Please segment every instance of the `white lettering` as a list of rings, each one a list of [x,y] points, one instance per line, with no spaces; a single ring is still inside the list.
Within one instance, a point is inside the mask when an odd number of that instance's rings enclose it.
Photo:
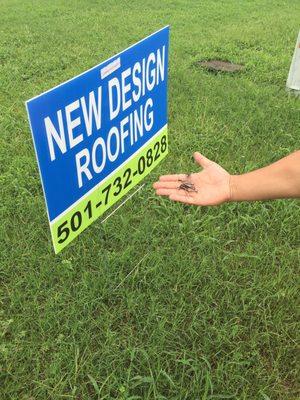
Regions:
[[[88,166],[90,162],[90,155],[89,150],[85,148],[78,153],[76,155],[76,166],[77,172],[78,184],[79,188],[81,188],[83,184],[82,176],[83,172],[89,180],[93,179],[92,178],[92,175],[89,169],[88,170]],[[81,165],[81,159],[82,159],[85,158],[85,162]]]
[[[73,136],[73,130],[81,124],[81,122],[80,117],[78,117],[73,120],[71,118],[71,113],[77,109],[78,109],[80,104],[78,99],[65,107],[66,117],[68,132],[70,148],[72,148],[82,141],[83,140],[83,136],[84,135],[80,134],[76,137]]]
[[[164,77],[165,55],[165,47],[164,45],[162,49],[163,53],[163,56],[161,56],[161,53],[159,48],[157,51],[157,78],[156,80],[158,85],[159,83],[159,73],[160,75],[160,80],[163,81],[164,81]]]
[[[83,113],[84,120],[86,128],[87,135],[90,136],[92,133],[93,119],[93,115],[95,120],[97,130],[101,129],[101,113],[102,93],[102,86],[98,87],[98,100],[96,105],[96,102],[94,90],[89,93],[88,109],[87,111],[87,107],[85,97],[81,97],[80,102],[81,100],[81,105]]]
[[[108,82],[109,96],[109,102],[110,116],[110,120],[112,120],[119,114],[121,102],[121,97],[119,80],[115,77]],[[117,97],[117,104],[114,108],[113,99],[113,88],[115,88]]]
[[[126,78],[128,78],[130,76],[131,72],[131,68],[129,68],[124,71],[123,71],[121,75],[122,79],[122,102],[123,108],[122,106],[123,111],[124,111],[131,106],[132,102],[131,98],[130,97],[127,101],[126,99],[126,95],[129,91],[130,93],[131,85],[130,83],[126,84]]]
[[[149,71],[150,65],[151,63],[155,64],[155,55],[152,51],[149,56],[147,62],[147,64],[146,71],[147,69],[146,78],[147,89],[150,91],[154,88],[155,84],[155,68],[152,69],[151,72]],[[150,78],[151,76],[152,80],[150,82]]]
[[[141,88],[142,90],[141,83],[141,79],[136,75],[141,73],[141,64],[138,62],[136,62],[133,68],[133,84],[137,87],[138,91],[136,93],[136,89],[133,90],[132,95],[134,101],[137,102],[139,99],[141,95]]]
[[[127,128],[125,131],[124,127],[127,123],[128,125],[129,117],[127,116],[121,121],[120,126],[121,144],[121,150],[123,154],[125,150],[125,148],[124,144],[125,138],[128,136],[129,132]]]
[[[146,102],[145,106],[144,119],[144,125],[147,131],[150,131],[153,125],[153,110],[149,112],[148,113],[148,108],[151,107],[152,109],[153,105],[153,101],[150,97]],[[149,118],[149,122],[148,123],[147,117]]]
[[[106,163],[106,147],[104,139],[102,137],[98,137],[94,143],[92,151],[92,162],[93,168],[96,173],[100,173],[103,169]],[[99,146],[102,148],[102,162],[99,167],[99,165],[97,163],[96,153]]]
[[[118,130],[116,127],[112,127],[109,132],[107,140],[107,148],[108,158],[111,162],[115,161],[119,153],[120,149],[120,138]],[[112,150],[111,149],[112,145],[111,144],[111,140],[113,136],[115,136],[116,144],[116,149],[114,154],[112,154]]]
[[[54,161],[56,158],[54,148],[53,139],[54,139],[59,148],[62,153],[65,153],[67,149],[66,148],[66,143],[63,123],[62,116],[62,111],[58,109],[57,113],[59,128],[59,134],[57,131],[52,122],[50,118],[48,117],[45,118],[44,121],[45,126],[47,135],[48,145],[51,161]]]

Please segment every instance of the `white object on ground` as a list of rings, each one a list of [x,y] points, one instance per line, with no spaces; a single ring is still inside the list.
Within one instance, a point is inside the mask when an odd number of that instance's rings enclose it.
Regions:
[[[140,186],[129,196],[117,207],[108,215],[100,222],[103,223],[111,216],[122,206],[131,198],[141,189],[143,188],[145,184],[143,184]]]
[[[288,89],[294,90],[296,91],[300,91],[300,31],[299,33],[293,57],[291,64],[289,73],[286,85]]]
[[[134,267],[125,277],[113,290],[114,291],[118,289],[125,281],[138,267],[142,262],[148,255],[150,253],[146,253],[142,258]]]

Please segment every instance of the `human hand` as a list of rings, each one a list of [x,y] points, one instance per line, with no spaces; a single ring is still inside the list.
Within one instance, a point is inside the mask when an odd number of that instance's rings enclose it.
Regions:
[[[188,204],[203,206],[209,206],[221,204],[230,200],[230,174],[218,164],[208,159],[199,153],[197,152],[193,154],[195,160],[203,169],[201,172],[189,174],[178,174],[161,176],[158,181],[153,184],[156,194],[162,196],[168,196],[170,200],[177,201]],[[187,191],[179,188],[182,183],[190,183],[196,190]]]

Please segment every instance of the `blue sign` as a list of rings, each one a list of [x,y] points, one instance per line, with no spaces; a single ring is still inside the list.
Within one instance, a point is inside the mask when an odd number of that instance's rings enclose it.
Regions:
[[[70,80],[30,100],[26,104],[45,197],[53,242],[56,253],[68,244],[68,243],[148,174],[167,155],[167,92],[169,27],[165,27],[113,57]]]

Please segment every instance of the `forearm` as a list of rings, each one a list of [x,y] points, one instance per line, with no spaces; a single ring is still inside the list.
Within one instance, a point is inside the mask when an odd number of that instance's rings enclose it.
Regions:
[[[300,151],[296,151],[288,156],[266,167],[241,175],[232,175],[230,178],[230,201],[239,201],[248,200],[248,201],[284,198],[300,198]]]

